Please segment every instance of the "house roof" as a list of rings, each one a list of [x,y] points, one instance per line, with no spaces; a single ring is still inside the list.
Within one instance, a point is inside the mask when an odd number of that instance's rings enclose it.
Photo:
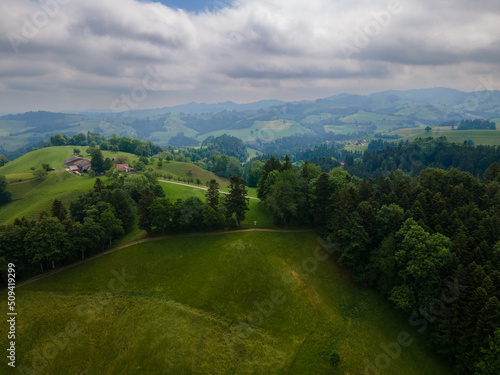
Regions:
[[[68,165],[75,161],[80,160],[84,158],[78,156],[74,156],[68,159],[64,160],[64,164]]]
[[[74,162],[73,165],[75,165],[85,170],[86,169],[90,169],[91,165],[91,160],[87,159],[82,159]]]
[[[89,164],[91,164],[91,160],[87,159],[80,159],[82,160],[78,160],[73,163],[75,165],[79,166],[83,166]]]
[[[127,164],[117,164],[115,168],[117,170],[123,171],[127,171],[129,169],[129,165]]]

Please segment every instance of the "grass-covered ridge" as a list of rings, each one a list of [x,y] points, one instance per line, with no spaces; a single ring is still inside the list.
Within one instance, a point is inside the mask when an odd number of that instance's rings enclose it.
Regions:
[[[392,343],[402,331],[408,332],[414,341],[389,366],[383,374],[448,374],[447,367],[424,348],[423,337],[411,329],[405,316],[398,314],[374,292],[360,289],[351,282],[349,273],[338,267],[331,258],[307,264],[319,245],[313,233],[246,232],[220,235],[195,236],[143,243],[126,248],[17,289],[18,311],[23,318],[19,324],[18,363],[29,368],[36,353],[44,353],[52,338],[66,332],[69,339],[52,357],[41,362],[44,373],[92,373],[107,374],[130,373],[167,374],[201,373],[224,374],[268,373],[277,374],[359,374],[364,372],[366,360],[373,362],[378,355],[384,353],[380,345]],[[334,371],[327,361],[332,350],[338,351],[342,358],[340,367]],[[320,251],[321,260],[326,252]]]

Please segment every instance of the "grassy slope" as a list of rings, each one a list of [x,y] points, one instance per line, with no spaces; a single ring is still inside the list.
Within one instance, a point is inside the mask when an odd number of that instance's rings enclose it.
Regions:
[[[475,145],[500,145],[500,130],[465,130],[463,131],[437,131],[425,132],[407,137],[411,141],[418,137],[432,137],[436,138],[446,136],[448,141],[452,142],[461,143],[469,139],[473,141]]]
[[[35,350],[40,353],[46,352],[52,335],[60,335],[71,322],[78,333],[52,355],[44,368],[44,373],[116,374],[121,373],[176,374],[200,373],[223,374],[359,374],[364,373],[366,359],[372,362],[383,352],[380,345],[393,342],[401,331],[409,331],[414,342],[382,372],[386,374],[450,374],[446,366],[425,349],[422,336],[414,331],[407,322],[407,317],[397,313],[373,291],[364,290],[353,285],[347,272],[330,259],[319,262],[317,269],[304,270],[304,263],[318,245],[313,234],[249,232],[210,236],[175,238],[132,246],[17,289],[18,312],[20,317],[17,327],[17,340],[18,365],[30,366]],[[259,317],[255,303],[262,304],[278,291],[282,303],[275,304]],[[110,291],[110,285],[121,289],[120,282],[109,283],[115,278],[114,270],[135,277],[127,281],[122,291]],[[340,367],[334,371],[327,362],[331,350],[335,350],[343,357]],[[2,335],[2,342],[5,346],[6,335]],[[5,320],[2,332],[7,329]]]
[[[10,184],[9,188],[13,196],[13,202],[0,208],[0,224],[6,224],[11,222],[17,217],[25,216],[30,219],[36,219],[41,211],[49,211],[54,198],[61,200],[66,206],[81,193],[91,189],[96,179],[88,176],[76,176],[65,171],[62,161],[73,155],[73,146],[45,148],[31,152],[8,163],[0,169],[0,174],[4,174],[9,181],[21,179],[27,180]],[[46,180],[36,180],[32,178],[30,167],[39,168],[42,163],[47,163],[57,171],[50,172]],[[117,155],[107,151],[103,153],[105,157],[112,157]],[[126,156],[131,159],[136,156],[130,154]]]
[[[73,146],[65,146],[40,149],[29,153],[8,163],[0,169],[0,174],[4,174],[9,181],[21,179],[27,179],[27,181],[13,183],[8,186],[13,196],[13,202],[0,208],[0,224],[10,223],[14,218],[25,216],[31,219],[37,218],[40,212],[44,210],[49,211],[53,199],[58,199],[67,204],[79,194],[93,187],[94,179],[87,177],[79,177],[65,172],[62,161],[73,155]],[[49,173],[48,177],[44,181],[32,179],[31,167],[39,168],[43,162],[58,170]]]
[[[441,127],[433,128],[434,130],[429,132],[426,132],[423,127],[410,129],[400,129],[391,133],[392,134],[398,134],[405,137],[395,142],[407,140],[411,141],[419,137],[425,138],[430,137],[438,138],[439,137],[446,136],[448,141],[452,142],[461,143],[469,139],[473,141],[475,145],[500,145],[500,121],[494,120],[497,125],[497,130],[456,130],[452,131],[450,127]],[[434,131],[436,129],[441,129],[438,131]]]
[[[156,161],[156,164],[149,164],[148,167],[152,167],[156,171],[164,175],[171,174],[175,178],[180,178],[184,179],[188,178],[188,171],[191,171],[191,178],[195,179],[200,178],[204,187],[205,183],[213,179],[217,181],[221,187],[226,187],[229,183],[228,179],[222,178],[217,176],[213,173],[203,169],[191,163],[187,163],[172,161],[168,163],[164,161],[162,167],[158,167]]]
[[[86,176],[82,177],[72,175],[64,171],[50,172],[48,178],[42,181],[38,180],[32,180],[13,184],[8,187],[13,193],[13,202],[0,208],[0,224],[6,224],[12,221],[17,217],[25,216],[30,219],[36,219],[40,212],[44,210],[48,212],[54,199],[60,200],[68,207],[69,203],[80,194],[92,188],[95,179]]]
[[[82,177],[73,175],[64,171],[63,161],[73,155],[74,146],[64,146],[46,148],[34,151],[10,162],[0,168],[0,174],[5,175],[10,183],[9,188],[13,195],[13,202],[0,208],[0,225],[10,223],[17,217],[25,216],[31,219],[36,219],[41,211],[48,211],[54,199],[60,199],[66,206],[81,193],[91,189],[96,179],[86,175]],[[192,170],[192,177],[201,179],[204,183],[214,177],[222,187],[226,187],[229,182],[225,179],[217,177],[211,172],[204,170],[193,164],[176,162],[166,163],[160,168],[155,165],[148,166],[164,174],[170,173],[175,177],[186,178],[188,170]],[[185,187],[178,187],[174,185],[165,184],[164,188],[168,191],[173,200],[180,198],[184,199],[192,195],[196,195],[203,199],[204,191]],[[57,170],[49,173],[48,178],[42,181],[33,179],[31,167],[39,168],[42,163],[47,163]],[[112,158],[118,155],[125,156],[130,163],[139,159],[136,155],[124,153],[115,153],[108,151],[104,151],[103,156]],[[101,175],[101,179],[107,180]],[[23,182],[17,182],[20,178]],[[84,147],[79,147],[82,151]]]

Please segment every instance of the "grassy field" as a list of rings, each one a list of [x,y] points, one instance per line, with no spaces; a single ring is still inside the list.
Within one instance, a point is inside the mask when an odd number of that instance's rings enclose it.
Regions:
[[[384,115],[365,111],[362,110],[352,115],[350,115],[340,119],[342,121],[347,123],[370,122],[385,122],[383,121],[395,123],[400,122],[403,120],[401,117],[388,115]]]
[[[63,160],[67,159],[73,155],[74,146],[63,146],[59,147],[54,147],[44,148],[30,152],[8,163],[0,168],[0,174],[7,175],[21,173],[30,173],[33,171],[29,168],[33,167],[37,169],[40,168],[42,163],[48,163],[53,168],[60,170],[64,170]]]
[[[64,171],[50,172],[47,178],[43,180],[31,180],[18,183],[13,183],[9,185],[9,189],[12,193],[12,202],[0,208],[0,225],[12,222],[15,218],[25,216],[30,219],[37,219],[40,212],[44,210],[48,212],[54,199],[60,200],[68,207],[69,203],[80,194],[92,188],[96,179],[85,176],[76,176]]]
[[[366,143],[362,145],[345,145],[344,149],[348,151],[355,152],[363,152],[367,150],[368,148],[368,143]]]
[[[162,166],[158,168],[157,161],[154,165],[149,164],[148,167],[152,167],[156,172],[158,172],[166,177],[169,173],[174,179],[182,178],[181,179],[185,180],[189,178],[196,180],[196,178],[200,178],[204,187],[211,179],[215,179],[221,187],[225,187],[230,183],[227,179],[216,176],[215,174],[209,171],[203,169],[194,164],[190,163],[186,163],[173,161],[167,163],[164,161]]]
[[[325,251],[316,252],[317,260],[311,262],[319,245],[313,233],[244,232],[240,233],[184,237],[138,244],[101,257],[17,289],[16,294],[19,320],[17,324],[17,366],[28,374],[34,365],[45,374],[312,374],[364,374],[368,364],[387,357],[389,362],[382,374],[450,374],[449,368],[424,347],[424,336],[414,331],[407,321],[407,317],[396,312],[373,291],[364,290],[354,285],[348,272],[338,266],[331,258],[325,259]],[[383,345],[388,345],[404,332],[408,333],[411,343],[392,359],[384,355]],[[332,368],[328,360],[332,349],[341,355],[339,368]],[[3,346],[7,348],[6,335],[2,335]],[[5,318],[2,327],[4,333],[8,329]],[[4,293],[1,297],[3,305],[7,297]]]

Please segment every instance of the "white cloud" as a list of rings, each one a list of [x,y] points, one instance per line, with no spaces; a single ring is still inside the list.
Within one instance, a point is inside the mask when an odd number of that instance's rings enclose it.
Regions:
[[[246,101],[267,98],[290,99],[311,98],[343,92],[363,93],[393,88],[415,88],[429,86],[446,86],[474,91],[479,73],[499,76],[500,6],[495,0],[475,2],[464,0],[453,1],[405,0],[376,1],[362,0],[348,2],[327,0],[236,0],[232,7],[197,14],[171,9],[160,4],[128,0],[46,0],[39,2],[24,0],[3,0],[0,6],[0,110],[4,112],[42,108],[52,110],[98,108],[107,109],[121,93],[127,93],[142,82],[149,68],[157,68],[162,74],[161,85],[139,105],[146,108],[179,104],[185,101]],[[346,59],[346,45],[355,49]],[[53,7],[41,8],[48,1]]]

